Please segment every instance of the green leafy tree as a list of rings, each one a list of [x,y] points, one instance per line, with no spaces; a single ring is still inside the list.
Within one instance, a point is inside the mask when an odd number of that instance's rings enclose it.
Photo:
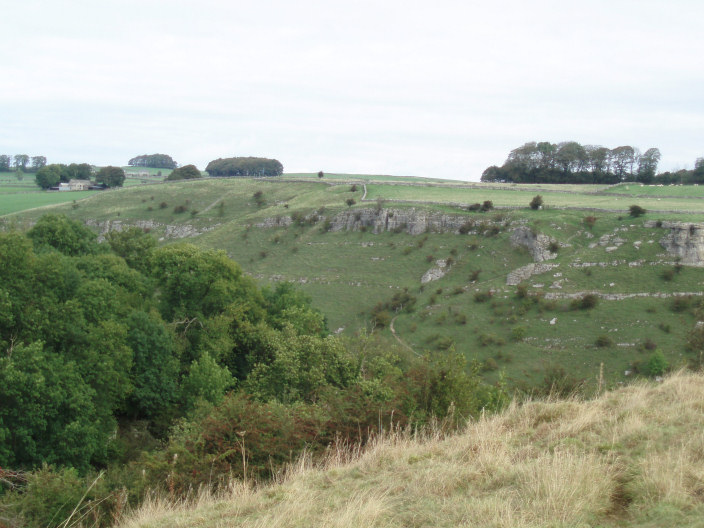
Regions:
[[[636,205],[631,205],[629,208],[629,215],[634,218],[636,218],[646,214],[646,210],[640,206]]]
[[[0,358],[0,423],[0,466],[31,468],[46,463],[69,465],[85,470],[93,457],[107,441],[107,437],[97,424],[98,416],[94,405],[95,391],[82,378],[75,363],[63,359],[58,355],[43,351],[40,342],[27,346],[18,345],[11,353]]]
[[[86,163],[82,163],[78,164],[72,163],[66,167],[66,172],[69,179],[73,179],[90,180],[93,173],[91,165]]]
[[[323,390],[329,387],[343,388],[349,385],[355,377],[355,368],[340,341],[333,337],[323,338],[312,336],[300,336],[288,331],[280,335],[279,345],[272,360],[255,365],[246,382],[245,386],[247,391],[263,401],[276,400],[283,403],[290,403],[298,401],[314,402],[318,400]]]
[[[42,156],[34,156],[32,157],[31,158],[31,172],[35,172],[47,165],[47,161],[46,157]]]
[[[669,365],[663,353],[658,350],[653,353],[649,358],[646,364],[644,369],[646,374],[653,376],[662,376],[668,369]]]
[[[37,185],[43,189],[47,189],[58,185],[61,180],[62,171],[60,165],[53,164],[40,168],[36,173],[35,178]]]
[[[120,187],[123,185],[125,178],[125,174],[123,169],[119,167],[109,166],[100,169],[97,173],[95,179],[96,183],[101,183],[109,187]]]
[[[192,179],[201,178],[202,175],[195,165],[190,164],[173,170],[166,179],[168,181],[173,181],[187,179]]]
[[[27,234],[37,248],[51,247],[68,256],[74,256],[97,253],[100,249],[97,243],[97,235],[80,223],[63,215],[48,214],[41,217]]]
[[[642,183],[648,184],[653,182],[656,174],[658,164],[661,158],[661,154],[658,148],[650,148],[638,158],[637,180]]]
[[[536,195],[531,201],[529,205],[531,209],[536,210],[540,209],[542,207],[543,203],[543,199],[541,195]]]
[[[222,251],[202,250],[190,244],[181,244],[159,248],[153,251],[151,259],[151,270],[160,288],[161,312],[167,321],[178,319],[195,317],[200,319],[221,313],[232,303],[244,303],[251,302],[259,306],[263,306],[263,299],[253,280],[243,274],[241,268]]]
[[[231,389],[235,386],[235,381],[228,369],[219,365],[206,351],[200,358],[192,363],[188,374],[182,384],[182,399],[186,408],[193,408],[200,398],[211,403],[216,404],[220,402],[227,391]]]
[[[148,314],[144,312],[133,312],[126,321],[128,327],[127,342],[133,353],[133,362],[131,377],[134,388],[127,401],[127,406],[131,415],[144,418],[151,418],[166,410],[170,405],[177,401],[178,391],[179,362],[176,356],[175,344],[172,334],[167,331],[167,327],[157,314]]]
[[[11,156],[2,154],[4,155],[0,155],[0,172],[9,172],[11,168],[11,163],[12,159]]]
[[[26,172],[27,166],[30,160],[29,156],[25,154],[15,154],[14,157],[14,168],[22,170],[24,172]]]
[[[132,226],[118,231],[110,231],[105,237],[113,252],[123,258],[129,266],[142,272],[148,272],[149,268],[149,260],[152,251],[156,246],[156,241],[154,237],[137,227]]]

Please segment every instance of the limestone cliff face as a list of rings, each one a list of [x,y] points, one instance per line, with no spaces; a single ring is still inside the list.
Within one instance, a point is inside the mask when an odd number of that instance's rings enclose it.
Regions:
[[[129,222],[123,222],[119,220],[108,220],[103,222],[92,220],[86,220],[85,225],[99,229],[98,241],[104,240],[106,234],[111,231],[121,231],[126,228],[135,226],[142,229],[159,231],[163,228],[163,235],[159,240],[172,239],[177,239],[193,237],[213,229],[213,227],[199,229],[189,224],[173,225],[162,224],[149,220],[140,220]]]
[[[364,228],[374,233],[380,233],[386,231],[397,231],[415,235],[421,234],[428,231],[443,232],[457,232],[462,225],[469,219],[465,216],[451,215],[413,209],[357,209],[337,214],[331,221],[331,231],[352,231]]]
[[[525,247],[531,254],[535,262],[541,262],[547,260],[555,259],[558,255],[549,251],[549,246],[552,241],[549,236],[539,233],[535,233],[528,227],[522,226],[515,229],[511,236],[511,243],[515,246]]]
[[[671,255],[679,258],[682,264],[694,266],[704,266],[704,225],[692,223],[668,222],[662,222],[662,227],[670,230],[668,231],[659,242],[667,251]]]

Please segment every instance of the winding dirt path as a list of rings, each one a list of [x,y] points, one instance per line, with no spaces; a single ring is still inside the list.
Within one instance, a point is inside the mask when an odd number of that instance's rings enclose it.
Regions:
[[[395,339],[404,347],[409,350],[414,354],[419,357],[422,355],[417,352],[409,345],[400,338],[397,334],[395,330],[394,323],[398,316],[395,316],[391,321],[389,327],[390,330]]]

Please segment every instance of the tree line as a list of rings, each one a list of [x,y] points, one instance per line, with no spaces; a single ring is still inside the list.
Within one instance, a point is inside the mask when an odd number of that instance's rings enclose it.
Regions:
[[[30,156],[26,154],[6,155],[0,155],[0,172],[18,171],[25,172],[35,172],[47,165],[47,160],[45,156]]]
[[[507,397],[502,385],[484,385],[476,367],[463,369],[464,358],[458,354],[418,357],[377,343],[367,335],[346,339],[329,335],[324,315],[311,305],[311,299],[286,282],[262,289],[221,251],[205,250],[186,243],[158,247],[152,235],[136,227],[108,233],[103,243],[86,227],[61,215],[45,215],[25,234],[15,231],[0,233],[0,431],[0,517],[26,526],[56,526],[66,518],[101,469],[105,475],[89,490],[98,526],[108,525],[125,500],[135,506],[150,488],[166,487],[172,494],[221,483],[232,477],[266,478],[304,451],[320,454],[333,443],[362,443],[382,427],[425,423],[433,417],[457,420],[502,407]]]
[[[482,175],[481,181],[489,182],[538,183],[604,183],[611,184],[626,181],[634,181],[646,184],[670,182],[670,178],[657,174],[657,167],[662,155],[658,148],[650,148],[643,152],[629,145],[619,146],[612,149],[597,145],[582,145],[577,142],[571,141],[554,144],[549,142],[529,142],[511,151],[502,167],[492,166],[486,169]],[[701,169],[704,162],[701,157],[696,163],[694,173],[695,178],[701,175],[696,171]]]

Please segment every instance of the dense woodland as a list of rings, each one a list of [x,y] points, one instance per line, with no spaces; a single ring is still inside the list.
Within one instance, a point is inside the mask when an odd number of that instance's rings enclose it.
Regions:
[[[0,469],[0,518],[11,525],[54,526],[66,518],[100,470],[104,472],[87,499],[101,502],[95,508],[96,525],[106,525],[126,503],[137,504],[148,489],[161,489],[177,495],[204,485],[216,486],[235,476],[251,478],[266,479],[305,450],[315,455],[336,443],[363,443],[381,427],[424,423],[434,417],[455,421],[503,406],[507,397],[502,385],[491,386],[481,383],[476,366],[462,367],[464,359],[453,353],[432,358],[411,356],[379,344],[367,334],[345,340],[329,335],[323,315],[312,306],[309,299],[286,282],[262,290],[226,254],[185,244],[157,247],[152,235],[136,228],[110,233],[102,244],[91,230],[63,216],[45,215],[25,234],[17,232],[0,233]]]
[[[209,162],[205,170],[212,176],[280,176],[283,172],[283,166],[278,160],[274,159],[251,157],[233,157],[231,158],[221,158]]]
[[[661,156],[659,149],[651,148],[642,153],[636,148],[626,145],[611,149],[596,145],[582,145],[573,141],[554,144],[549,142],[529,142],[511,151],[506,161],[501,167],[493,166],[486,169],[480,179],[484,182],[612,184],[627,181],[635,181],[646,184],[657,183],[669,184],[674,183],[704,183],[704,158],[697,159],[694,170],[689,171],[685,170],[674,173],[669,172],[658,174],[657,169]]]

